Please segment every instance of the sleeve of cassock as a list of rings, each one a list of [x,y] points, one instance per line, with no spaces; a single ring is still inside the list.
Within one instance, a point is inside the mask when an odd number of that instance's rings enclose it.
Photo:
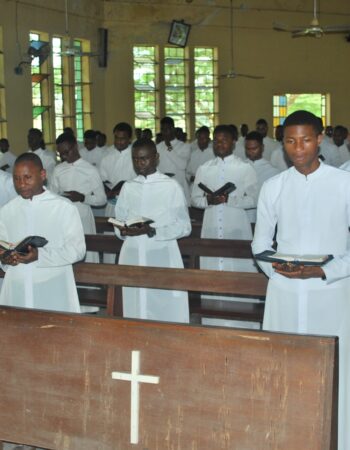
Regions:
[[[60,216],[56,219],[60,221],[63,237],[63,245],[56,247],[49,242],[45,247],[38,249],[38,259],[36,263],[36,267],[58,267],[72,264],[81,260],[85,257],[86,249],[85,238],[83,228],[78,210],[74,205],[67,202],[62,208]]]
[[[265,183],[260,192],[257,210],[257,221],[254,234],[254,238],[252,244],[252,248],[253,254],[258,254],[266,250],[273,250],[272,244],[277,220],[277,216],[274,207],[273,200],[273,196],[271,192],[269,192],[269,183]],[[275,274],[271,263],[257,261],[257,262],[266,275],[270,278]]]
[[[257,179],[255,171],[250,165],[244,164],[243,168],[244,172],[243,180],[242,185],[236,186],[236,190],[231,193],[228,198],[227,206],[231,207],[246,208],[253,208],[256,206],[258,197],[258,190]]]
[[[90,184],[91,188],[89,194],[85,195],[85,203],[91,206],[101,206],[105,204],[107,200],[102,180],[99,174],[98,170],[93,167],[94,171],[91,173]]]

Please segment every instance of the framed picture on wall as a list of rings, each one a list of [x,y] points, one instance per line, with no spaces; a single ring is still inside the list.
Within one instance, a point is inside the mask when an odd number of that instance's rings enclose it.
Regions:
[[[185,47],[186,46],[189,35],[190,29],[191,29],[191,25],[184,23],[184,21],[179,21],[173,20],[172,22],[168,40],[168,43],[181,47]]]

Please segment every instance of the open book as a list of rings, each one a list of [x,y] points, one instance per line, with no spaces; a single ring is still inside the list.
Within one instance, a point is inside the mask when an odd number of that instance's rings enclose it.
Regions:
[[[5,252],[0,256],[7,256],[13,252],[16,251],[16,252],[24,254],[28,252],[28,246],[39,248],[45,246],[48,242],[44,237],[38,236],[29,236],[18,242],[13,244],[5,241],[0,241],[0,249],[5,250]]]
[[[321,266],[334,258],[332,255],[306,255],[284,254],[269,250],[264,251],[264,252],[254,255],[255,259],[262,261],[268,262],[287,263],[291,263],[297,265],[304,265]]]
[[[206,193],[215,196],[220,196],[229,194],[235,190],[236,188],[235,184],[231,182],[227,182],[220,188],[215,191],[213,191],[207,187],[207,186],[202,183],[199,183],[198,186]]]
[[[103,182],[105,190],[106,193],[112,191],[120,192],[118,191],[120,191],[122,187],[125,182],[124,180],[120,181],[113,187],[109,187],[111,186],[111,183],[109,181],[105,181]]]
[[[121,227],[141,227],[145,225],[153,223],[154,221],[148,218],[142,217],[139,217],[135,218],[124,221],[118,220],[120,219],[110,218],[109,217],[108,222],[114,225]]]

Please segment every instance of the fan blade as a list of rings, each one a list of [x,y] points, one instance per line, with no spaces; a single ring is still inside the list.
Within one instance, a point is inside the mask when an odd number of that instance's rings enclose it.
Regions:
[[[345,33],[350,32],[350,25],[330,25],[322,27],[324,33],[340,33],[344,32]]]
[[[252,75],[248,74],[236,73],[236,76],[239,77],[243,77],[253,79],[263,79],[266,77],[262,76]]]
[[[280,23],[274,22],[273,23],[273,29],[277,31],[291,31],[290,27],[288,25]]]

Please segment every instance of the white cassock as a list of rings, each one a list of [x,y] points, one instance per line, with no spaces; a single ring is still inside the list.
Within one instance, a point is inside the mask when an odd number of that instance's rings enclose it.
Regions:
[[[115,228],[116,236],[125,240],[122,247],[118,264],[160,267],[183,268],[183,263],[176,239],[187,236],[191,233],[191,225],[185,198],[182,189],[176,181],[158,171],[146,177],[139,176],[123,185],[115,210],[115,216],[120,220],[128,220],[140,217],[147,217],[155,222],[150,226],[156,229],[156,235],[150,238],[146,235],[121,237],[119,230]],[[124,317],[176,322],[189,322],[188,293],[182,291],[136,288],[123,288],[123,305]]]
[[[338,450],[350,450],[350,290],[350,252],[347,248],[348,229],[350,224],[350,173],[321,163],[320,167],[314,172],[306,177],[297,171],[294,167],[267,181],[262,188],[258,204],[258,216],[252,248],[254,254],[270,249],[277,224],[277,240],[279,252],[290,254],[314,254],[318,255],[333,254],[335,258],[323,267],[327,280],[318,278],[302,280],[289,279],[274,272],[271,265],[267,263],[260,263],[261,267],[270,279],[267,291],[264,321],[264,330],[295,333],[339,336],[339,431]]]
[[[158,168],[161,173],[170,173],[174,174],[174,177],[182,187],[184,191],[187,202],[190,203],[190,191],[185,172],[191,153],[191,149],[190,144],[185,143],[177,139],[175,139],[170,142],[172,150],[168,151],[168,146],[163,141],[157,145],[157,151],[159,154],[159,164]]]
[[[40,157],[41,160],[44,168],[46,172],[47,178],[49,180],[51,176],[56,165],[56,158],[54,153],[50,150],[40,148],[34,151],[30,150],[26,151],[29,153],[33,153]]]
[[[270,159],[271,164],[280,171],[283,171],[288,169],[292,164],[289,159],[283,148],[284,147],[280,144],[272,153]]]
[[[77,191],[85,196],[84,202],[74,202],[79,212],[85,234],[96,234],[96,229],[95,220],[90,206],[99,206],[104,205],[107,201],[102,181],[97,168],[81,158],[71,164],[65,161],[56,166],[52,175],[49,186],[52,191],[63,196],[65,191]],[[87,252],[85,262],[99,263],[98,253],[94,252]]]
[[[201,165],[215,157],[213,150],[212,144],[210,142],[206,149],[202,150],[197,147],[196,149],[191,152],[191,156],[186,169],[186,177],[190,185],[191,176],[195,176],[197,170]]]
[[[338,149],[341,165],[345,163],[350,160],[350,154],[349,149],[345,142],[344,142],[341,146],[337,147]]]
[[[108,186],[111,188],[121,181],[133,180],[136,176],[133,166],[132,159],[132,147],[130,144],[125,150],[119,151],[113,144],[106,155],[101,162],[100,169],[100,174],[103,182],[107,181],[109,182]],[[115,207],[118,197],[112,199],[108,199],[105,211],[105,217],[114,217]],[[109,253],[105,253],[103,257],[103,263],[114,264],[117,255]],[[107,232],[104,234],[112,234]]]
[[[14,164],[17,157],[15,154],[13,154],[9,149],[7,152],[0,154],[0,167],[2,167],[7,165],[10,166],[6,169],[4,170],[7,172],[12,173]]]
[[[46,238],[48,242],[45,247],[38,249],[38,260],[28,264],[20,264],[16,266],[2,266],[6,273],[0,295],[0,304],[12,306],[71,312],[81,312],[73,273],[72,264],[83,259],[85,255],[85,242],[83,229],[77,208],[69,201],[45,189],[42,194],[33,196],[32,200],[18,196],[12,200],[0,209],[0,239],[14,243],[19,241],[30,235],[37,235]]]
[[[16,197],[18,195],[17,194],[14,187],[12,175],[1,170],[0,171],[0,208],[4,205],[10,200]]]
[[[105,154],[105,151],[100,147],[96,146],[93,150],[89,150],[85,147],[81,148],[79,151],[81,158],[89,163],[94,166],[99,167],[100,164]]]
[[[319,147],[319,155],[323,157],[323,162],[334,167],[339,167],[342,163],[341,157],[337,146],[332,143],[324,139],[323,139]]]
[[[230,155],[223,159],[218,157],[200,166],[197,171],[191,197],[193,206],[205,209],[201,234],[201,238],[252,240],[252,229],[245,209],[255,207],[257,200],[257,179],[255,171],[250,165],[234,155]],[[251,259],[200,257],[200,269],[207,269],[225,271],[256,272],[256,267]],[[204,184],[213,192],[228,182],[233,182],[236,186],[236,190],[228,195],[228,203],[217,205],[208,205],[206,194],[197,186],[200,182]],[[205,319],[206,323],[232,326],[240,324],[235,322],[211,319]],[[219,299],[229,301],[246,300],[238,297],[214,296]],[[202,299],[210,299],[210,296],[202,296]]]
[[[280,143],[274,139],[273,139],[268,136],[267,136],[263,138],[264,152],[264,158],[269,161],[270,161],[273,151],[280,146]]]
[[[271,164],[270,162],[263,158],[258,160],[252,161],[248,159],[246,160],[254,169],[256,173],[257,177],[258,193],[259,193],[264,182],[268,179],[278,174],[280,171]],[[248,216],[249,220],[252,224],[256,222],[256,215],[257,207],[253,208],[246,209]]]
[[[235,143],[234,154],[235,156],[240,158],[243,160],[247,159],[246,158],[245,145],[245,140],[243,137],[243,140],[239,140]]]

